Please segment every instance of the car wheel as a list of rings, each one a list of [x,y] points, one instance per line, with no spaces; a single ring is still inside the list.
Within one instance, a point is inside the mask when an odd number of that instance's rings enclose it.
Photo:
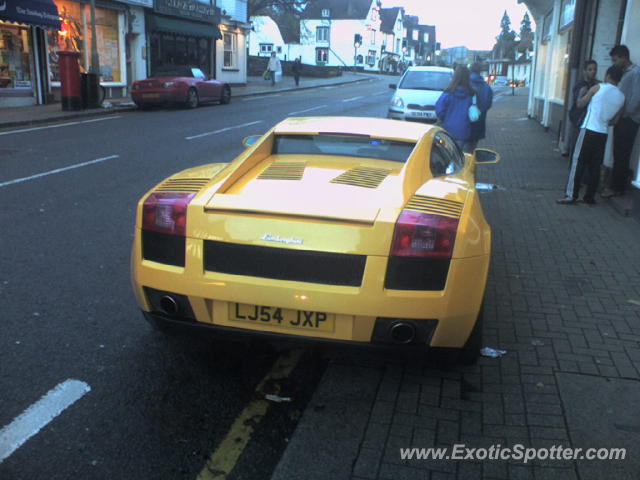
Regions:
[[[220,104],[229,104],[231,100],[231,91],[229,86],[224,86],[222,90],[222,91],[220,99]]]
[[[461,351],[459,357],[459,363],[466,365],[471,365],[476,363],[479,356],[482,345],[483,308],[483,306],[481,306],[473,329]]]
[[[188,91],[187,95],[186,106],[191,109],[197,108],[199,101],[198,94],[195,88],[190,88]]]

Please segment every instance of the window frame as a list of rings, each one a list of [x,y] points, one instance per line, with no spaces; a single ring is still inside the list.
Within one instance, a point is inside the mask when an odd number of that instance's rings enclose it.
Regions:
[[[329,52],[327,47],[316,47],[316,56],[315,54],[316,63],[326,63],[328,62],[328,58]],[[320,53],[324,53],[324,59],[320,59]]]
[[[238,58],[237,49],[237,34],[233,32],[223,32],[223,69],[232,69],[237,68],[237,56]],[[225,39],[227,35],[231,40],[231,49],[228,51]],[[227,53],[229,53],[231,61],[227,65]]]
[[[327,42],[329,41],[330,31],[330,27],[326,26],[317,26],[316,29],[316,42]]]

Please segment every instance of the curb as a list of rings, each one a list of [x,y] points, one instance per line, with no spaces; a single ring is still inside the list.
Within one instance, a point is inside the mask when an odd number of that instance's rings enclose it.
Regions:
[[[58,120],[72,120],[83,117],[113,114],[123,112],[139,110],[136,106],[131,106],[121,107],[115,106],[110,108],[104,108],[80,111],[76,113],[63,115],[53,114],[47,117],[35,119],[0,123],[0,129],[7,128],[45,123]],[[286,88],[271,90],[265,90],[245,93],[234,96],[232,98],[238,98],[274,94],[291,91],[310,90],[310,89],[349,84],[373,80],[374,78],[366,77],[358,79],[326,84],[301,87]]]

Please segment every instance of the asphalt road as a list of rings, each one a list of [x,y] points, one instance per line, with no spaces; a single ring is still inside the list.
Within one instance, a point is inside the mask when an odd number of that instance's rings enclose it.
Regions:
[[[287,116],[326,115],[385,116],[390,92],[385,78],[363,83],[231,100],[232,104],[201,107],[196,110],[160,110],[132,112],[21,129],[0,130],[0,305],[0,430],[50,391],[70,378],[84,382],[83,393],[41,430],[32,424],[29,439],[0,462],[0,479],[141,478],[196,478],[241,411],[255,396],[254,390],[280,354],[262,345],[237,348],[192,339],[168,338],[150,328],[137,309],[129,282],[129,257],[133,231],[135,205],[144,192],[171,173],[202,163],[231,161],[242,149],[242,137],[262,133]],[[290,403],[274,405],[256,431],[230,478],[268,478],[325,365],[316,351],[306,350],[297,367],[281,388],[295,399]]]

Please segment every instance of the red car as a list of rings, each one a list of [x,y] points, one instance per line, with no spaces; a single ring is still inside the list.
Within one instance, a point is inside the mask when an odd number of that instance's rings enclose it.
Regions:
[[[200,103],[209,102],[229,103],[231,99],[231,89],[227,83],[213,79],[208,79],[205,73],[200,68],[184,66],[178,66],[159,70],[148,79],[136,81],[132,84],[131,98],[138,107],[143,108],[158,105],[183,105],[189,108],[196,108]]]

